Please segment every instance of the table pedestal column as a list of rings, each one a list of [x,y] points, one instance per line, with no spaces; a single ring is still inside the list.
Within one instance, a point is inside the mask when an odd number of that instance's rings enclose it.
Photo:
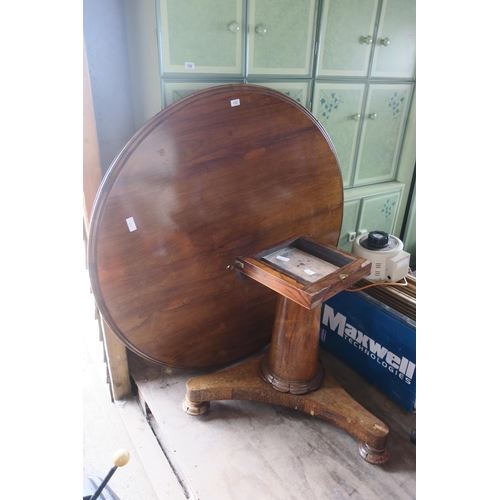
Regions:
[[[261,363],[262,377],[280,392],[289,392],[293,394],[304,394],[318,388],[321,384],[323,377],[323,369],[319,361],[319,338],[321,305],[310,310],[303,307],[283,296],[279,295],[270,350],[268,354]]]

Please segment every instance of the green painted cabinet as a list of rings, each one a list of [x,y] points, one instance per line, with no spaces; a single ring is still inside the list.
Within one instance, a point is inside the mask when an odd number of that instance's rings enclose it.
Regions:
[[[404,184],[394,182],[384,184],[352,189],[346,192],[344,207],[344,213],[338,246],[347,251],[352,251],[354,239],[361,234],[375,230],[380,230],[392,234],[400,211],[402,194],[404,188]]]
[[[402,171],[411,171],[416,159],[401,155],[409,113],[409,108],[415,86],[415,33],[416,29],[415,0],[323,0],[321,4],[319,23],[317,60],[312,97],[312,111],[331,137],[338,155],[346,191],[366,185],[376,185],[394,181]]]
[[[361,203],[358,224],[358,234],[375,230],[384,231],[388,233],[392,233],[399,208],[399,203],[401,195],[401,189],[390,192],[385,192],[381,194],[362,198]]]
[[[162,82],[165,101],[165,106],[168,106],[185,97],[198,91],[211,87],[227,84],[227,82],[221,81],[204,81],[198,80],[196,81],[166,81]],[[308,103],[309,96],[309,82],[291,82],[287,81],[269,82],[265,82],[255,81],[254,85],[262,85],[277,90],[290,97],[300,104]]]
[[[223,85],[228,82],[220,81],[215,81],[198,80],[194,81],[162,81],[164,104],[163,108],[168,106],[187,96],[204,89],[216,86]]]
[[[352,200],[344,201],[344,207],[343,220],[340,234],[338,244],[337,246],[345,251],[352,252],[353,244],[354,240],[357,235],[358,221],[359,212],[361,201],[360,199],[356,199]]]
[[[284,75],[307,76],[312,77],[312,68],[317,0],[249,0],[248,37],[248,75]]]
[[[373,61],[372,77],[391,78],[413,78],[415,71],[416,43],[416,0],[383,0],[375,46]]]
[[[161,72],[164,77],[170,74],[218,74],[243,75],[244,47],[243,4],[242,0],[166,0],[158,0],[158,35],[160,51]]]
[[[365,109],[363,115],[363,119],[360,142],[353,185],[357,186],[363,184],[385,182],[395,178],[397,165],[397,160],[412,90],[412,84],[401,84],[390,83],[386,84],[370,84]]]
[[[177,75],[218,74],[247,76],[252,75],[277,75],[312,76],[315,34],[318,0],[223,0],[158,0],[159,23],[158,30],[162,77],[167,78],[173,74]],[[249,51],[245,60],[245,50]]]
[[[331,138],[337,153],[342,173],[343,181],[345,187],[351,186],[355,163],[355,156],[366,85],[362,83],[317,82],[314,89],[313,104],[312,112],[324,127]]]
[[[343,176],[343,181],[346,188],[389,181],[395,179],[400,149],[413,85],[409,83],[395,83],[377,84],[329,82],[320,81],[316,83],[314,88],[312,112],[328,132],[335,146]]]
[[[310,81],[308,80],[299,81],[285,80],[273,81],[255,80],[248,83],[251,83],[264,86],[281,92],[306,107],[308,107],[310,91]]]
[[[404,185],[414,168],[415,116],[412,112],[415,92],[415,0],[124,0],[129,43],[135,112],[137,128],[163,108],[196,91],[223,84],[251,83],[270,87],[286,94],[311,111],[332,139],[339,160],[345,191],[345,221],[358,232],[361,215],[369,213],[367,201],[362,197],[349,198],[349,193],[364,187],[374,186],[385,193],[388,185]],[[408,193],[400,191],[402,201],[408,199]],[[402,227],[401,210],[396,226]]]
[[[415,43],[416,33],[416,0],[343,0],[323,0],[317,76],[349,77],[370,77],[409,78],[414,77],[416,47]]]
[[[375,33],[375,24],[379,0],[324,0],[323,4],[317,76],[343,77],[347,76],[362,77],[367,77],[373,40]]]

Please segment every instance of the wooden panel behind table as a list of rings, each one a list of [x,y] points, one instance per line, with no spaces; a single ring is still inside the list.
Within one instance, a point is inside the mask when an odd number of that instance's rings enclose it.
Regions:
[[[337,244],[342,220],[343,200],[342,179],[333,145],[313,116],[303,107],[279,92],[255,85],[226,85],[201,91],[177,102],[156,115],[133,137],[111,166],[101,186],[93,212],[89,242],[89,267],[92,285],[98,305],[107,323],[129,348],[147,359],[170,366],[191,368],[216,366],[233,361],[256,351],[270,341],[277,295],[253,280],[239,280],[235,272],[225,269],[239,256],[298,234],[307,234],[333,244]],[[134,218],[138,230],[130,231],[125,221]],[[230,106],[238,98],[240,105]]]

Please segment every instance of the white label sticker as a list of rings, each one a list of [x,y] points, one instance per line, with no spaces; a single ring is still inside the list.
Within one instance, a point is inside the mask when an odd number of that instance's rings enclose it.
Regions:
[[[191,70],[195,69],[195,63],[191,62],[185,62],[185,69]]]
[[[238,106],[240,105],[240,101],[239,99],[235,99],[230,101],[231,107]]]
[[[280,255],[276,256],[276,259],[288,262],[290,259],[286,257],[284,257]]]
[[[127,224],[130,232],[137,230],[137,228],[134,220],[133,217],[129,217],[131,218],[127,218],[126,221]]]
[[[317,273],[309,269],[305,269],[304,272],[307,273],[307,274],[312,276],[313,275]]]

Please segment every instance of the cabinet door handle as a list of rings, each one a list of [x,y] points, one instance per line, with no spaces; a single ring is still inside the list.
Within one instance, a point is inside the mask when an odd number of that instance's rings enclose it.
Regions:
[[[360,43],[365,43],[369,45],[370,44],[374,41],[373,40],[372,36],[369,35],[365,37],[362,36],[360,39]]]
[[[380,44],[386,47],[390,44],[390,42],[389,38],[385,38],[380,40]]]
[[[267,31],[264,25],[262,24],[260,24],[256,26],[255,31],[258,35],[264,36],[265,35]]]
[[[375,113],[371,113],[373,114],[369,114],[368,117],[369,119],[374,120],[377,118],[377,114]]]
[[[350,117],[355,121],[359,121],[361,116],[360,114],[355,114]]]
[[[229,31],[233,32],[234,33],[238,32],[240,29],[240,27],[237,22],[233,21],[228,26]]]

